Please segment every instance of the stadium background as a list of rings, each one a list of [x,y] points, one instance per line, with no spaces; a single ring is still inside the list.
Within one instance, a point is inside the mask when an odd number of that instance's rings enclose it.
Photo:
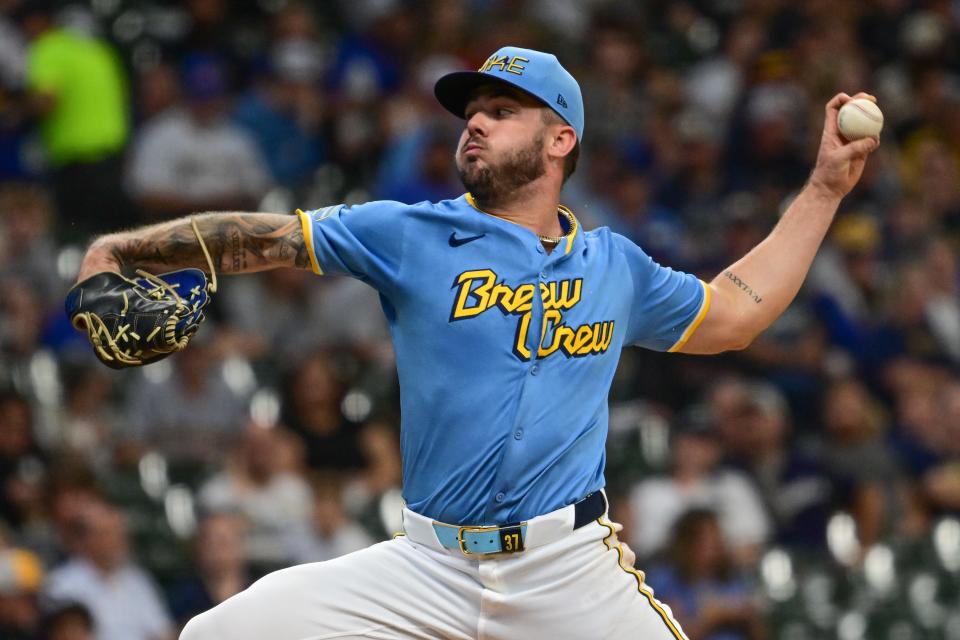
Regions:
[[[88,3],[2,0],[0,10],[0,638],[172,638],[183,621],[278,566],[330,558],[386,537],[397,528],[399,471],[397,386],[390,345],[375,294],[357,282],[288,271],[225,280],[204,328],[187,351],[158,365],[118,374],[98,364],[63,316],[62,302],[91,234],[201,210],[285,210],[384,198],[412,202],[460,195],[451,156],[459,125],[432,98],[432,81],[446,70],[478,67],[495,48],[509,43],[555,52],[582,84],[587,116],[582,160],[563,197],[587,228],[605,224],[638,242],[659,261],[710,278],[764,236],[805,178],[816,152],[825,102],[837,91],[875,93],[887,117],[881,144],[857,189],[846,200],[798,299],[778,322],[747,350],[709,359],[626,350],[611,395],[608,479],[614,510],[650,581],[694,638],[960,639],[960,308],[957,255],[960,221],[960,3],[955,0],[675,0],[624,2],[561,0],[330,0],[325,2],[92,0]]]

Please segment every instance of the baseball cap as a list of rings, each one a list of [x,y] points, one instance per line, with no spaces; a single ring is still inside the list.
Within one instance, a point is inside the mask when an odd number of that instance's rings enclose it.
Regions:
[[[584,124],[584,112],[581,91],[577,82],[553,54],[511,46],[500,49],[490,56],[478,71],[463,71],[450,73],[441,77],[434,86],[434,93],[440,103],[453,114],[463,118],[467,102],[471,92],[477,87],[492,80],[517,88],[535,98],[554,111],[575,130],[578,141],[582,139]]]
[[[185,95],[192,101],[201,102],[223,97],[227,91],[227,80],[222,65],[217,57],[205,54],[194,54],[187,57],[182,64],[181,70],[182,76],[182,84]]]

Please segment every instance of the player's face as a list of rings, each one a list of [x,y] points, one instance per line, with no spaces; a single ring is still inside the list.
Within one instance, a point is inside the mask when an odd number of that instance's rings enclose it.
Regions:
[[[544,140],[546,125],[543,119],[541,105],[534,99],[520,92],[493,86],[481,87],[469,101],[465,110],[466,127],[461,135],[455,157],[458,172],[465,187],[480,201],[498,200],[500,196],[526,185],[544,175],[546,170],[546,159],[544,151]]]

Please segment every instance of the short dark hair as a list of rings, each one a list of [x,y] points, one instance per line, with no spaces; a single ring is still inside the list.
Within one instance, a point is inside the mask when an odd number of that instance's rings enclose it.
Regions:
[[[44,637],[46,637],[52,632],[69,620],[77,620],[84,626],[87,631],[93,631],[95,628],[95,623],[91,612],[84,604],[74,601],[68,601],[55,603],[53,609],[48,612],[44,618],[42,626],[45,632]]]
[[[577,140],[574,147],[564,159],[563,176],[563,183],[565,184],[571,175],[575,172],[580,154],[580,141]],[[542,119],[545,124],[569,124],[563,118],[549,107],[544,107],[542,110]]]

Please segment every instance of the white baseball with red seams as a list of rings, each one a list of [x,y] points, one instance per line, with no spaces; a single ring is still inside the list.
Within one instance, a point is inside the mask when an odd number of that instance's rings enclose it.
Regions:
[[[837,120],[839,131],[846,139],[851,141],[867,137],[879,136],[883,126],[883,114],[875,102],[865,98],[858,98],[850,101],[843,105],[839,111]]]

